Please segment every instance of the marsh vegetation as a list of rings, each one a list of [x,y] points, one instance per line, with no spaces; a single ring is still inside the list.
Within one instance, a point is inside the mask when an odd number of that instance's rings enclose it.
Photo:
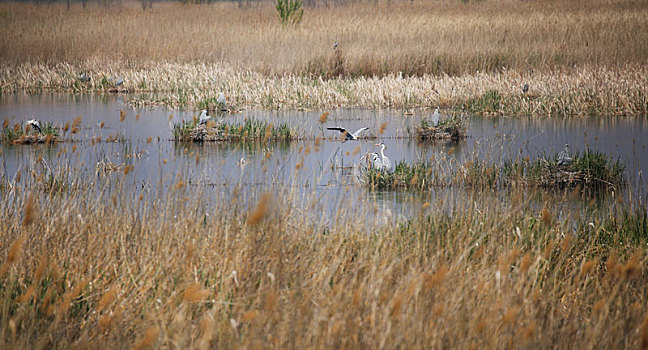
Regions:
[[[173,138],[177,141],[189,141],[193,142],[216,141],[287,141],[297,140],[295,136],[291,134],[291,131],[287,124],[283,123],[277,126],[267,122],[250,119],[246,119],[243,123],[227,123],[220,121],[211,121],[201,124],[197,120],[183,121],[173,124]]]
[[[138,191],[124,197],[112,191],[124,185],[118,176],[112,177],[113,185],[92,184],[72,176],[58,176],[68,183],[54,194],[38,186],[19,191],[20,183],[13,182],[0,190],[0,242],[2,261],[0,272],[0,321],[3,347],[136,346],[228,347],[262,345],[273,347],[328,346],[377,347],[438,345],[498,347],[505,346],[561,347],[566,345],[638,347],[648,335],[645,254],[648,225],[645,206],[631,208],[621,200],[603,212],[568,222],[559,218],[560,204],[548,199],[541,208],[533,206],[527,194],[511,191],[504,201],[494,201],[479,194],[448,212],[443,198],[426,204],[421,212],[406,221],[382,220],[384,213],[370,208],[350,216],[344,207],[331,220],[313,219],[301,208],[318,205],[319,195],[303,201],[288,190],[274,189],[246,203],[235,193],[222,197],[215,206],[205,206],[201,194],[181,180],[165,195]],[[379,218],[369,231],[355,219],[367,217]],[[38,179],[17,179],[24,184],[38,184]]]
[[[78,93],[110,91],[110,86],[103,83],[105,77],[124,77],[119,91],[142,92],[129,100],[132,106],[164,105],[195,109],[204,108],[222,91],[234,109],[257,107],[272,109],[376,108],[427,108],[432,106],[484,115],[582,116],[596,114],[642,115],[648,111],[648,75],[645,63],[648,56],[645,1],[561,2],[394,3],[362,4],[308,9],[299,27],[284,27],[276,19],[275,9],[267,3],[245,11],[228,4],[189,6],[164,2],[151,11],[143,11],[137,6],[72,8],[69,12],[56,3],[45,11],[22,4],[0,4],[2,26],[0,40],[0,87],[3,93],[57,91]],[[526,83],[530,87],[526,93],[521,90]],[[342,33],[330,28],[346,28]]]
[[[648,348],[648,212],[644,180],[648,100],[648,6],[645,1],[488,1],[355,3],[296,10],[281,23],[271,2],[243,8],[231,3],[193,5],[165,2],[143,11],[139,2],[119,2],[110,6],[0,3],[0,109],[3,119],[0,159],[0,348]],[[366,170],[358,182],[353,170],[327,166],[334,156],[348,164],[384,145],[396,164],[393,171]],[[25,92],[35,97],[55,92],[72,96],[73,113],[53,98],[39,116],[19,103]],[[342,143],[338,128],[370,128],[362,138]],[[38,134],[22,123],[28,116],[50,121]],[[431,125],[428,113],[437,105],[451,116]],[[551,152],[568,141],[579,150],[565,158]],[[203,123],[191,115],[198,109],[220,112]],[[420,139],[450,138],[449,143],[416,142]],[[367,115],[347,107],[373,109]],[[301,1],[284,1],[291,8]],[[121,100],[112,105],[107,95]]]

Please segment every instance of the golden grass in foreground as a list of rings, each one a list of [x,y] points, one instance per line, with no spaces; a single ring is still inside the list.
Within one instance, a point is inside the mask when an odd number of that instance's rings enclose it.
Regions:
[[[544,71],[577,65],[644,64],[648,58],[648,5],[645,1],[625,0],[600,1],[487,1],[467,4],[458,1],[386,2],[325,8],[306,9],[302,24],[294,28],[281,26],[272,3],[266,2],[247,10],[238,9],[235,3],[188,6],[177,3],[156,3],[151,11],[142,11],[139,2],[126,2],[122,5],[109,8],[94,6],[82,9],[79,3],[67,12],[64,4],[43,5],[0,3],[0,63],[7,64],[29,62],[80,62],[99,58],[133,64],[145,61],[187,63],[199,62],[212,63],[218,62],[263,73],[369,76],[403,72],[405,76],[446,73],[451,75],[498,70],[504,67],[521,71],[534,70]],[[332,49],[336,39],[341,43],[337,52]]]
[[[605,115],[645,115],[648,111],[648,65],[630,65],[619,67],[581,67],[562,71],[522,73],[518,71],[508,70],[497,73],[483,73],[462,76],[428,75],[400,79],[396,76],[324,79],[293,76],[273,77],[249,71],[236,71],[231,66],[220,64],[195,64],[151,63],[139,65],[129,65],[116,62],[90,61],[78,65],[62,64],[25,64],[0,67],[0,86],[3,93],[23,91],[34,93],[53,91],[75,92],[104,92],[108,89],[101,84],[102,77],[117,75],[124,77],[123,91],[142,92],[131,98],[130,104],[137,107],[155,105],[191,108],[205,108],[223,92],[227,98],[228,107],[235,110],[243,108],[296,109],[322,109],[344,107],[367,108],[424,108],[437,106],[475,114],[496,115],[572,116]],[[93,79],[87,83],[81,83],[77,78],[79,72],[87,72]],[[530,87],[526,94],[521,91],[526,82]]]
[[[108,191],[95,197],[86,190],[51,193],[2,190],[0,208],[0,347],[49,348],[91,347],[134,348],[158,347],[203,348],[261,347],[266,348],[340,347],[351,348],[585,348],[636,348],[647,339],[648,276],[645,270],[647,225],[645,207],[617,221],[611,215],[627,206],[619,200],[602,221],[582,215],[584,221],[569,222],[558,218],[550,197],[544,209],[530,209],[523,195],[512,194],[506,204],[497,204],[480,193],[458,206],[451,217],[441,214],[441,202],[425,206],[427,213],[404,224],[362,228],[353,218],[373,213],[338,213],[335,223],[328,227],[309,217],[292,193],[271,192],[249,210],[242,207],[240,197],[223,198],[215,208],[205,208],[185,186],[163,196],[126,197]],[[38,202],[29,209],[32,220],[24,224],[20,214],[33,201]]]

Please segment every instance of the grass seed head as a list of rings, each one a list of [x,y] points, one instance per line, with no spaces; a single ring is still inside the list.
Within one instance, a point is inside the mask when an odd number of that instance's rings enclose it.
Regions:
[[[323,124],[327,122],[328,118],[329,112],[324,112],[324,113],[320,115],[319,120],[319,122]]]
[[[253,226],[257,225],[267,216],[270,209],[272,198],[272,194],[269,192],[265,192],[261,197],[254,210],[248,215],[247,222],[248,224]]]

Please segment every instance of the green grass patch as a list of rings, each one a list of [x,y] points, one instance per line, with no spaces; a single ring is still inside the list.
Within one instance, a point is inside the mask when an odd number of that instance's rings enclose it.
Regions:
[[[467,161],[456,170],[451,173],[438,169],[431,162],[420,162],[409,164],[400,162],[393,173],[371,169],[365,170],[360,176],[361,182],[370,188],[382,190],[400,189],[411,190],[421,190],[436,186],[458,186],[479,189],[491,189],[507,187],[535,187],[549,189],[581,188],[591,190],[612,189],[617,188],[625,183],[625,166],[618,160],[614,161],[604,154],[593,151],[586,151],[582,153],[575,153],[571,165],[558,165],[558,155],[548,156],[540,156],[534,159],[522,158],[506,161],[501,164],[494,164],[487,161],[476,159]]]
[[[205,141],[255,141],[259,140],[270,141],[290,141],[294,139],[294,136],[286,123],[282,123],[278,127],[264,121],[259,121],[251,119],[247,119],[242,123],[226,123],[218,121],[210,121],[205,124],[199,124],[195,121],[183,121],[174,125],[173,131],[174,141],[204,142]]]
[[[0,133],[0,143],[9,144],[21,144],[44,143],[53,143],[59,135],[58,133],[58,129],[53,123],[43,123],[41,126],[41,132],[39,132],[30,126],[26,126],[20,123],[17,123],[12,126],[9,126],[8,122],[5,122]]]
[[[390,172],[373,169],[368,169],[361,175],[361,179],[364,184],[372,189],[383,190],[399,189],[410,190],[422,190],[431,187],[435,182],[433,166],[430,162],[422,162],[411,164],[400,162],[395,167],[394,172]]]

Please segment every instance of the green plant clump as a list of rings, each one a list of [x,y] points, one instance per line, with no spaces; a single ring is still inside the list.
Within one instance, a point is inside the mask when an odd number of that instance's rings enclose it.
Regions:
[[[303,14],[302,1],[298,0],[277,0],[276,7],[282,25],[294,24],[295,25],[300,23],[302,19]]]
[[[17,123],[13,127],[9,127],[8,123],[5,123],[0,134],[0,143],[11,144],[20,144],[43,143],[50,143],[55,141],[56,137],[58,137],[58,128],[51,123],[43,123],[41,126],[41,131],[39,132],[34,129],[30,126],[24,126]]]
[[[242,123],[209,122],[205,124],[198,124],[196,121],[182,122],[174,124],[173,136],[175,141],[190,141],[194,142],[213,141],[248,141],[257,140],[290,141],[294,139],[290,129],[287,124],[283,123],[278,126],[275,126],[264,121],[259,121],[251,119],[247,119]]]

